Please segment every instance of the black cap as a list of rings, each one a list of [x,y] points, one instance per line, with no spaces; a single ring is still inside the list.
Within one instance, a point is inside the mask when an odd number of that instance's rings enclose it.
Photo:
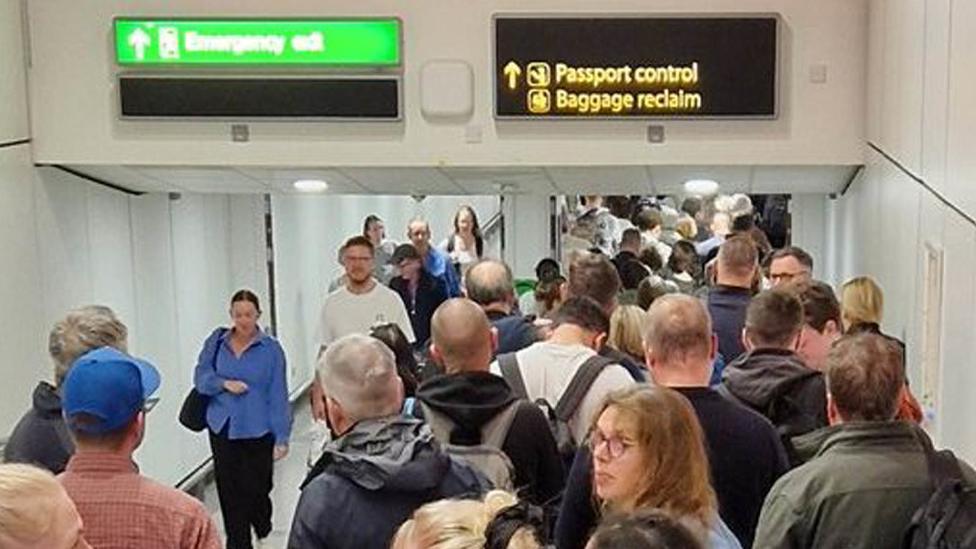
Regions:
[[[396,247],[391,258],[391,262],[393,265],[397,265],[404,260],[409,259],[415,259],[420,260],[421,258],[419,253],[415,247],[411,244],[407,243],[408,244],[402,244]]]

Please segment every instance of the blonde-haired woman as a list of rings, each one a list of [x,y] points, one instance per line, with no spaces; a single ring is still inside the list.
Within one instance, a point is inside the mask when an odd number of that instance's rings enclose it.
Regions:
[[[861,276],[850,279],[841,286],[841,316],[845,335],[854,335],[864,333],[870,333],[882,336],[898,344],[902,351],[903,361],[908,360],[905,356],[906,349],[903,341],[885,334],[881,330],[880,325],[883,315],[884,301],[882,289],[870,276]],[[920,423],[924,416],[921,406],[910,390],[906,376],[906,384],[901,394],[896,419]]]
[[[496,490],[488,493],[483,501],[471,500],[442,500],[424,505],[414,512],[413,516],[400,527],[393,541],[392,549],[537,549],[541,547],[537,537],[537,530],[541,524],[541,512],[537,513],[525,503],[520,503],[511,493]]]
[[[609,394],[596,416],[591,430],[590,441],[593,457],[595,490],[605,512],[628,513],[651,508],[661,509],[689,528],[710,549],[742,548],[739,542],[718,515],[716,495],[710,483],[709,468],[702,430],[691,404],[678,392],[662,387],[636,386]]]
[[[634,305],[620,305],[614,311],[610,320],[610,329],[607,341],[609,346],[628,355],[640,364],[644,363],[642,335],[642,328],[647,312]]]

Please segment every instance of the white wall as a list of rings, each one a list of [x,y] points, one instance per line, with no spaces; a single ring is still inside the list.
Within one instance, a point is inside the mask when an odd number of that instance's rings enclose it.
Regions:
[[[32,111],[37,161],[73,164],[112,164],[328,166],[597,165],[696,164],[713,165],[788,164],[858,164],[863,161],[866,0],[645,0],[618,0],[611,4],[580,0],[495,0],[488,2],[401,2],[394,0],[347,2],[308,0],[230,0],[161,2],[121,0],[29,0],[33,64],[30,74],[30,101],[43,107]],[[782,13],[783,23],[780,120],[724,122],[686,121],[667,122],[667,143],[651,147],[646,141],[646,122],[495,122],[492,118],[491,16],[496,13],[535,13]],[[164,16],[400,16],[404,22],[404,123],[252,123],[250,144],[231,143],[227,123],[119,122],[111,47],[111,20],[115,15]],[[420,69],[427,61],[446,58],[463,59],[473,67],[476,109],[467,122],[429,122],[420,114]],[[810,66],[824,63],[828,69],[827,84],[809,83]],[[465,141],[466,125],[484,132],[480,144]]]
[[[836,284],[861,273],[878,279],[886,295],[884,330],[906,340],[910,378],[920,392],[923,380],[923,309],[925,285],[923,265],[927,246],[941,251],[944,257],[942,303],[939,378],[934,422],[930,426],[939,441],[971,461],[976,460],[976,434],[968,424],[976,412],[976,401],[971,397],[976,377],[971,361],[976,351],[976,230],[971,218],[976,214],[976,192],[971,185],[976,173],[971,134],[976,120],[976,57],[970,55],[976,45],[976,4],[967,0],[871,0],[870,7],[868,111],[868,141],[881,152],[870,151],[865,172],[842,198],[803,201],[801,217],[823,216],[825,220],[825,278]]]
[[[319,345],[317,338],[320,309],[330,282],[343,272],[337,261],[337,251],[345,239],[362,232],[363,218],[372,213],[384,220],[388,239],[399,242],[406,241],[406,226],[411,219],[419,216],[429,221],[432,231],[432,242],[438,244],[449,235],[457,206],[468,203],[476,210],[481,224],[486,224],[498,210],[498,197],[429,197],[419,203],[407,196],[344,196],[279,194],[272,197],[274,232],[276,287],[279,335],[291,364],[291,384],[296,386],[310,379]],[[490,245],[486,243],[486,255],[493,255]]]

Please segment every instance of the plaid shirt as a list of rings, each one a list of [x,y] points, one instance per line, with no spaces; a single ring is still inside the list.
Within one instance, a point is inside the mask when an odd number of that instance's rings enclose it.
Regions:
[[[160,484],[140,475],[136,466],[130,458],[103,452],[79,452],[72,457],[59,479],[76,506],[84,522],[84,536],[91,545],[100,549],[220,549],[221,545],[219,535],[205,508],[199,501],[180,491]]]

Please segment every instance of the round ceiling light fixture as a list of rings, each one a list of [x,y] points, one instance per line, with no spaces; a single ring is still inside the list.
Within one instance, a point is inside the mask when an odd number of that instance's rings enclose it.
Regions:
[[[328,188],[328,184],[326,181],[318,179],[302,179],[294,181],[293,186],[295,189],[301,192],[312,193],[320,193],[326,191]]]
[[[717,194],[719,190],[719,183],[710,179],[691,179],[684,182],[684,190],[687,195],[712,196]]]

